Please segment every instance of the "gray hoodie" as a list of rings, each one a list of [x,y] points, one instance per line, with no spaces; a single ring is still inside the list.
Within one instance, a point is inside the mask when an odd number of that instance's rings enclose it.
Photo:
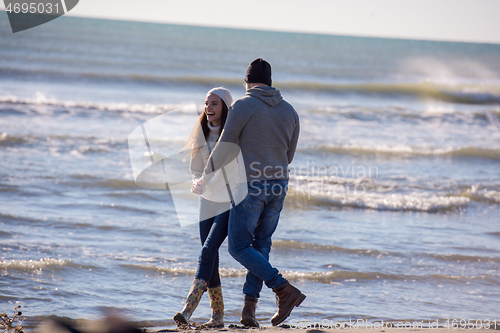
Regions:
[[[219,143],[214,149],[210,157],[214,163],[212,169],[212,163],[207,163],[204,174],[204,179],[210,178],[211,173],[229,162],[235,155],[224,148],[223,142],[238,144],[243,156],[248,182],[255,180],[288,179],[288,164],[293,160],[299,135],[299,118],[297,113],[291,105],[282,98],[279,90],[269,86],[258,86],[246,91],[246,96],[237,100],[229,111],[228,116]]]

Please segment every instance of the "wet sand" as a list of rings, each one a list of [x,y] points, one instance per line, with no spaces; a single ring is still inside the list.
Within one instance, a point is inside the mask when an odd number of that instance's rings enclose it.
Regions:
[[[307,329],[275,327],[247,328],[236,327],[233,326],[221,329],[209,330],[215,332],[242,333],[255,333],[259,332],[266,333],[335,333],[340,331],[338,330],[347,331],[357,331],[361,333],[407,333],[411,332],[426,333],[449,333],[451,332],[460,333],[471,332],[469,331],[488,333],[494,328],[487,329],[483,328],[479,329],[475,328],[447,328],[443,327],[435,328],[396,328],[392,327],[374,328],[349,328],[337,329],[311,328]],[[164,329],[162,330],[147,330],[148,333],[177,332],[195,332],[208,331],[206,330],[200,330],[192,329],[188,330],[172,329]],[[497,330],[500,329],[497,324]]]

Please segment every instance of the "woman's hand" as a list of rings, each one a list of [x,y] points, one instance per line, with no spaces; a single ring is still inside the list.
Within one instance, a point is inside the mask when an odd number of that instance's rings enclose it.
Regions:
[[[199,195],[200,195],[203,193],[206,183],[203,178],[200,178],[200,179],[194,182],[191,188],[192,193]]]

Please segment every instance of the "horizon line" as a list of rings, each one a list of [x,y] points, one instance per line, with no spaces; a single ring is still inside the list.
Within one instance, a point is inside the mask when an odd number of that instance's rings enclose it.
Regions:
[[[183,26],[192,27],[213,28],[252,31],[265,32],[292,33],[296,34],[317,35],[342,37],[365,38],[381,39],[402,40],[411,41],[434,42],[462,43],[469,44],[477,44],[500,45],[500,41],[476,41],[466,40],[444,39],[428,39],[421,37],[401,37],[377,35],[369,35],[349,34],[315,31],[303,31],[279,29],[262,29],[246,27],[215,25],[208,25],[189,23],[170,22],[151,20],[142,20],[123,18],[101,17],[81,15],[72,15],[69,13],[65,16],[72,17],[103,20],[130,22],[160,24]]]
[[[261,29],[253,27],[216,25],[209,25],[190,23],[172,22],[153,20],[147,20],[124,18],[106,17],[82,15],[74,15],[69,12],[67,14],[60,16],[89,19],[128,22],[145,23],[182,26],[220,29],[243,30],[247,31],[268,32],[285,33],[311,35],[316,35],[338,37],[367,38],[409,41],[432,42],[457,43],[470,44],[500,45],[500,41],[487,41],[465,40],[438,38],[412,37],[391,36],[383,35],[355,34],[327,32],[321,31],[304,31],[289,29],[273,29],[271,28]],[[0,9],[0,12],[4,12],[7,13],[5,9]]]

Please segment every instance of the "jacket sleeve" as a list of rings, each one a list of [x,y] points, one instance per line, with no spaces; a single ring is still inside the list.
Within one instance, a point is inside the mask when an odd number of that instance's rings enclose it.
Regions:
[[[197,150],[192,157],[190,161],[190,171],[192,175],[193,179],[193,181],[195,181],[202,177],[202,175],[204,168],[204,163],[203,158],[201,153],[201,149],[203,149],[203,147],[198,147],[201,148]]]
[[[288,163],[289,165],[292,161],[294,157],[298,141],[300,129],[300,123],[297,117],[296,127],[295,125],[295,127],[292,136],[290,146],[287,152]]]

